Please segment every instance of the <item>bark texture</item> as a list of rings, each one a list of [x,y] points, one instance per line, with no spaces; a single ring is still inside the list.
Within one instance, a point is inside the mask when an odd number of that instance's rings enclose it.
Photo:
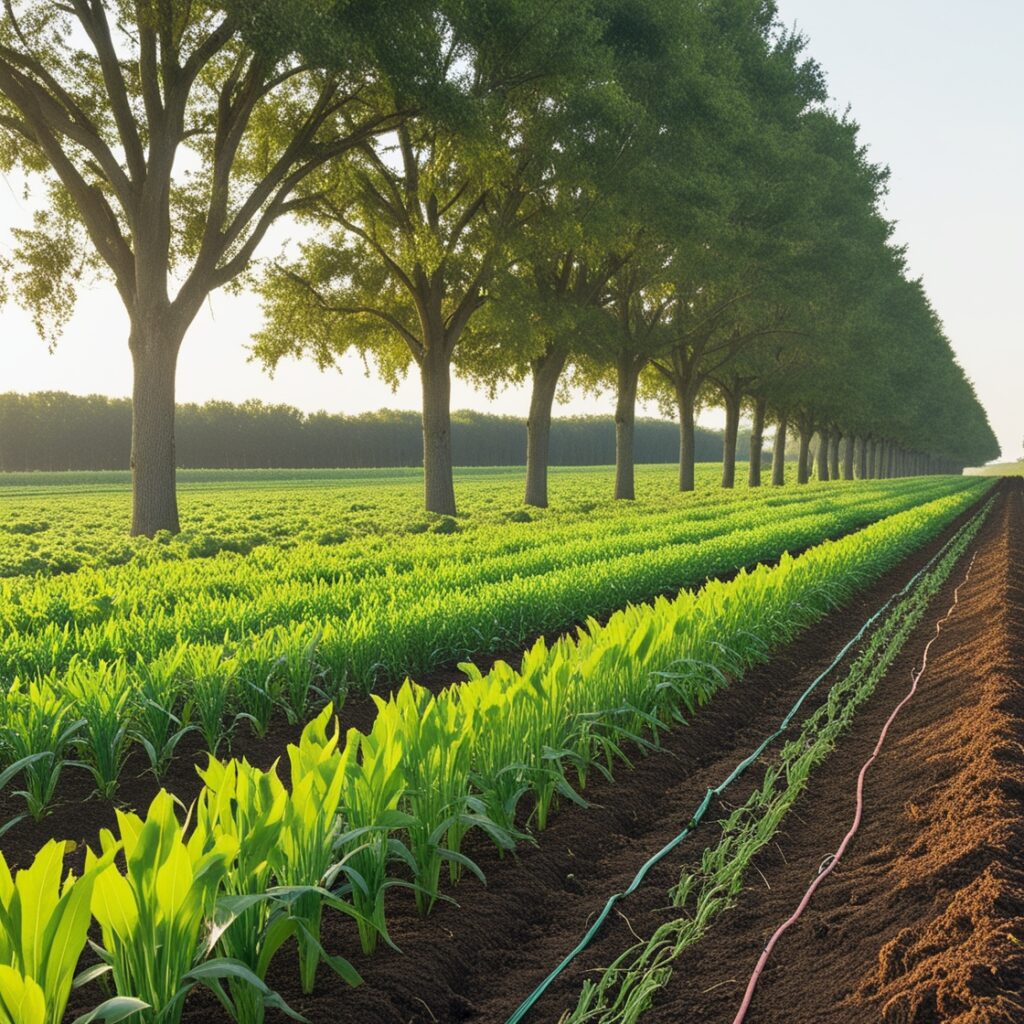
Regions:
[[[816,454],[817,468],[817,477],[819,481],[825,482],[830,479],[829,468],[829,452],[831,437],[828,428],[822,428],[819,433],[819,441]]]
[[[552,409],[558,383],[566,362],[566,353],[561,350],[554,350],[535,360],[532,369],[533,382],[527,428],[527,453],[524,503],[528,505],[543,508],[548,507],[548,479]]]
[[[855,454],[855,437],[851,434],[847,434],[845,438],[843,454],[843,479],[851,482],[854,478]]]
[[[739,424],[741,399],[739,393],[733,393],[726,396],[725,402],[726,420],[723,443],[722,488],[733,489],[735,485],[736,461],[736,454]]]
[[[772,485],[777,487],[785,485],[785,459],[787,439],[788,423],[786,415],[781,415],[778,420],[773,448],[772,475]]]
[[[766,400],[759,398],[754,402],[752,427],[750,442],[750,453],[748,477],[748,485],[752,488],[761,486],[761,477],[764,429],[766,416]]]
[[[635,406],[640,367],[631,360],[620,362],[617,371],[617,397],[615,417],[616,447],[615,490],[614,495],[616,500],[635,500]]]
[[[692,392],[682,389],[677,389],[677,405],[679,416],[680,442],[679,463],[679,488],[681,492],[692,492],[695,488],[695,435],[696,401]]]
[[[425,507],[427,511],[450,516],[456,514],[453,474],[450,403],[450,362],[442,347],[428,350],[420,367],[423,399],[422,413],[424,482]]]
[[[133,328],[129,341],[133,364],[132,437],[131,445],[132,501],[131,535],[151,537],[159,531],[179,532],[180,526],[176,494],[176,465],[174,431],[176,366],[183,333],[168,323],[157,323],[158,317]]]
[[[801,426],[799,440],[798,475],[797,480],[798,484],[808,484],[810,477],[811,465],[810,448],[812,433],[810,429]]]

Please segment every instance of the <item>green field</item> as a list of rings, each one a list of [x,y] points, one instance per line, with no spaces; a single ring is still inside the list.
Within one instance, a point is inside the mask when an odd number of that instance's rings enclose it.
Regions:
[[[1024,475],[1024,459],[1013,462],[1002,463],[973,468],[969,468],[964,471],[967,476],[988,476],[999,477]]]
[[[224,551],[246,554],[259,546],[288,547],[309,543],[332,547],[354,538],[450,531],[466,532],[511,521],[570,522],[616,515],[622,509],[612,500],[613,472],[612,467],[552,468],[549,510],[525,509],[522,504],[523,470],[519,468],[465,468],[455,472],[459,514],[453,522],[422,510],[422,471],[418,469],[360,470],[182,470],[178,475],[183,532],[176,537],[130,538],[130,479],[128,473],[34,473],[0,474],[0,578],[35,573],[66,573],[85,567],[208,556]],[[655,513],[688,507],[712,494],[719,495],[720,465],[704,463],[698,467],[696,495],[679,495],[674,466],[640,466],[637,471],[637,508]]]
[[[150,742],[153,761],[163,763],[169,722],[192,722],[215,752],[241,716],[259,733],[282,711],[298,722],[328,696],[340,702],[348,691],[521,647],[527,641],[639,602],[836,538],[890,516],[952,496],[971,497],[988,485],[957,476],[727,491],[709,488],[710,466],[700,494],[674,493],[667,468],[644,472],[641,501],[623,504],[591,497],[605,485],[604,472],[565,472],[556,479],[556,511],[526,514],[514,505],[516,478],[510,473],[472,473],[462,480],[467,513],[459,520],[404,518],[414,477],[382,473],[377,480],[248,481],[230,488],[222,481],[194,484],[188,499],[207,529],[175,541],[134,542],[128,564],[100,564],[73,572],[47,573],[22,549],[22,572],[0,582],[0,678],[8,692],[3,724],[8,737],[22,731],[19,715],[34,716],[41,694],[71,712],[90,702],[114,702],[105,714],[125,725],[120,738]],[[17,496],[25,522],[49,522],[44,531],[9,535],[14,552],[44,535],[57,551],[76,551],[89,535],[89,522],[102,523],[122,494],[53,486]],[[100,788],[116,788],[117,757]],[[54,515],[55,509],[75,517],[76,530]]]

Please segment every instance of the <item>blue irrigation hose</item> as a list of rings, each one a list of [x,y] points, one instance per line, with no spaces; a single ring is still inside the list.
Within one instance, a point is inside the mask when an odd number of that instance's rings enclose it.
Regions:
[[[533,991],[507,1020],[505,1024],[519,1024],[552,984],[592,941],[616,904],[637,890],[651,869],[681,844],[698,826],[707,812],[714,797],[719,796],[741,776],[788,727],[802,706],[823,680],[833,672],[850,650],[889,607],[906,593],[920,579],[957,539],[966,527],[966,523],[901,589],[888,598],[842,648],[828,667],[812,681],[783,719],[776,731],[770,735],[717,786],[709,789],[682,832],[648,860],[639,870],[627,889],[610,897],[594,922],[577,945]]]

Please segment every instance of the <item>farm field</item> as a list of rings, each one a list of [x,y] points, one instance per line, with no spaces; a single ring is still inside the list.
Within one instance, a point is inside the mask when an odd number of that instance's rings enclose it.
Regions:
[[[382,538],[376,550],[386,547],[385,538],[456,529],[460,534],[522,521],[595,522],[622,514],[612,496],[613,469],[606,466],[550,469],[552,509],[522,508],[522,468],[461,468],[455,472],[461,507],[456,518],[425,512],[418,508],[424,473],[418,469],[354,470],[181,470],[177,471],[185,529],[177,535],[161,534],[154,538],[128,536],[130,475],[126,472],[0,474],[0,491],[5,513],[0,525],[0,578],[26,574],[73,572],[79,568],[214,556],[222,551],[242,555],[262,546],[286,548],[309,544],[330,547],[352,540]],[[698,498],[677,493],[674,470],[667,466],[637,466],[638,506],[648,512],[669,511],[684,505],[729,499],[720,493],[721,465],[699,464],[696,475]]]
[[[762,981],[748,1019],[768,1021],[1018,1021],[1023,960],[1018,943],[1024,890],[1013,855],[1022,810],[1014,774],[1021,731],[1020,681],[1024,654],[1021,572],[1024,562],[1024,488],[1005,484],[929,594],[871,694],[772,842],[759,852],[728,908],[703,937],[676,962],[647,1012],[625,1017],[622,1007],[578,1020],[732,1021],[764,942],[794,908],[829,850],[834,850],[853,815],[856,777],[894,706],[902,699],[938,622],[954,609],[935,642],[920,690],[899,719],[868,783],[862,830],[841,870],[817,894],[799,926],[786,935]],[[390,934],[403,951],[362,958],[344,922],[326,933],[351,954],[366,983],[353,991],[326,991],[294,1004],[315,1020],[346,1013],[353,1021],[505,1021],[582,936],[609,895],[625,890],[639,867],[675,836],[708,788],[729,774],[774,729],[808,685],[883,603],[932,562],[970,516],[964,515],[935,538],[713,700],[689,728],[666,732],[661,747],[610,780],[596,779],[587,791],[590,807],[565,806],[517,861],[502,860],[481,841],[467,845],[488,875],[487,887],[468,877],[458,887],[459,906],[439,905],[424,922],[409,895],[394,894]],[[668,892],[714,841],[715,820],[649,873],[640,892],[621,903],[593,945],[522,1019],[544,1021],[568,1019],[586,981],[667,921]],[[764,763],[759,772],[713,809],[712,819],[724,818],[761,786]],[[797,720],[807,722],[826,701],[822,693]]]
[[[277,716],[299,725],[328,699],[340,708],[353,690],[365,694],[379,682],[399,683],[407,674],[423,680],[468,658],[488,658],[625,606],[811,547],[907,509],[969,498],[987,488],[986,482],[939,477],[733,494],[659,509],[654,503],[608,514],[602,531],[574,516],[477,528],[470,533],[352,541],[335,545],[266,546],[245,556],[232,553],[47,576],[38,573],[0,582],[0,678],[6,679],[2,726],[10,762],[42,754],[32,737],[42,705],[55,717],[45,736],[53,762],[38,770],[49,779],[69,749],[77,748],[102,792],[113,796],[132,746],[142,746],[153,771],[163,774],[179,741],[194,732],[214,754],[228,747],[235,732],[263,737]],[[51,785],[40,780],[26,801],[33,818],[45,812]],[[74,737],[54,750],[53,736],[83,717]]]
[[[366,982],[353,990],[308,948],[296,963],[292,944],[259,974],[309,1019],[410,1020],[394,970],[420,985],[420,947],[441,927],[455,935],[487,912],[548,934],[548,925],[512,905],[500,911],[493,901],[537,879],[531,861],[560,849],[561,828],[578,828],[582,839],[566,848],[578,863],[559,884],[576,910],[580,891],[609,881],[586,847],[587,830],[634,805],[629,794],[687,737],[721,737],[717,716],[757,699],[756,726],[738,729],[732,742],[751,737],[792,684],[757,688],[759,673],[776,678],[779,651],[847,622],[848,611],[829,613],[900,575],[976,515],[995,482],[931,476],[646,502],[607,517],[599,537],[560,514],[499,529],[476,525],[471,558],[459,532],[389,539],[390,566],[364,556],[369,537],[336,544],[262,550],[13,578],[2,583],[5,671],[19,665],[5,703],[2,733],[9,780],[0,814],[10,825],[1,845],[10,862],[24,864],[53,836],[95,846],[98,827],[125,836],[143,825],[113,810],[135,808],[173,849],[178,818],[161,791],[197,805],[195,830],[219,848],[260,819],[237,817],[237,785],[269,786],[288,813],[260,827],[286,851],[304,831],[326,829],[320,872],[344,854],[339,914],[314,894],[268,903],[264,923],[239,921],[255,936],[272,920],[305,921],[348,981],[357,969]],[[428,580],[450,617],[463,595],[525,579],[528,595],[573,593],[556,618],[528,616],[529,602],[516,604],[516,627],[420,654],[428,688],[406,687],[372,703],[358,694],[400,682],[402,661],[362,678],[336,676],[320,653],[323,637],[302,631],[294,650],[263,651],[264,663],[243,669],[244,653],[260,644],[229,618],[182,618],[171,631],[171,653],[157,645],[134,661],[106,661],[96,639],[127,619],[202,609],[205,593],[234,594],[233,610],[281,585],[286,565],[302,579],[367,591],[356,617],[363,621],[379,606],[370,597],[407,576]],[[298,859],[253,864],[262,887],[316,885],[321,875],[298,872]],[[599,609],[604,623],[591,618],[576,638],[537,643],[514,668],[486,657],[586,619]],[[475,1020],[504,1020],[501,1000],[531,976],[526,956],[522,973],[508,967]],[[449,992],[414,1020],[457,1020],[464,997]],[[197,990],[185,1004],[186,1021],[218,1019],[217,1003]],[[252,887],[231,860],[217,883],[223,901]],[[460,657],[478,658],[484,670],[447,689],[455,670],[429,672]],[[256,769],[229,760],[196,776],[210,751],[249,759]],[[621,607],[718,576],[726,579],[667,599]],[[71,996],[77,1013],[93,1009],[101,991],[85,988]],[[220,954],[246,958],[259,953],[228,945],[209,952],[211,973]],[[349,731],[336,749],[329,724],[335,707]],[[290,769],[262,774],[291,741]],[[103,931],[105,947],[129,946],[109,920]],[[243,577],[262,568],[271,582],[246,591]],[[310,610],[292,604],[288,626],[308,624]],[[395,599],[424,606],[423,591],[397,589]],[[32,638],[48,636],[51,664],[39,659]],[[118,995],[138,994],[130,973],[116,983]],[[539,947],[549,952],[568,935],[555,929]],[[302,764],[324,763],[327,774],[295,775]],[[244,693],[265,675],[260,701]],[[416,651],[415,634],[403,626],[407,651]],[[79,851],[68,860],[91,877]],[[769,566],[732,577],[757,561]],[[115,634],[112,649],[133,649]],[[428,965],[437,984],[449,975]],[[511,527],[534,531],[525,541]]]
[[[1017,121],[1013,19],[902,19],[886,9],[798,0],[404,0],[63,0],[5,0],[0,11],[0,579],[0,1024],[1024,1024],[1024,705],[1024,458],[1012,223],[1021,195],[1004,145]]]
[[[1015,462],[999,463],[965,470],[965,475],[978,476],[993,476],[1000,477],[1024,475],[1024,460],[1019,460]]]

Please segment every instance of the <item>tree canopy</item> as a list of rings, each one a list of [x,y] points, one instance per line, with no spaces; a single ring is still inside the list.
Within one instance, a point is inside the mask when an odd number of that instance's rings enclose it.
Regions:
[[[744,408],[753,415],[758,484],[763,430],[774,421],[783,455],[788,430],[801,437],[800,479],[807,480],[816,437],[819,475],[837,474],[840,442],[846,443],[844,470],[900,472],[952,469],[995,457],[996,440],[921,282],[912,278],[882,207],[889,171],[869,158],[852,117],[829,110],[823,70],[805,56],[805,39],[780,25],[774,0],[578,0],[553,6],[533,0],[220,0],[198,4],[188,0],[9,0],[0,19],[0,167],[20,169],[43,189],[33,226],[19,229],[5,283],[51,344],[66,323],[83,280],[96,273],[112,280],[126,308],[134,372],[132,447],[135,533],[177,528],[173,393],[178,355],[189,326],[211,290],[256,284],[267,316],[254,351],[270,367],[285,355],[308,355],[325,367],[353,348],[392,384],[411,371],[421,377],[425,503],[430,510],[453,513],[451,374],[497,389],[509,382],[531,382],[526,501],[545,505],[551,410],[558,389],[572,383],[615,395],[617,496],[632,497],[633,421],[638,396],[657,399],[679,418],[680,488],[693,487],[695,412],[709,402],[727,408],[722,483],[734,483],[736,427]],[[285,220],[294,228],[283,250],[251,272],[270,227]]]

